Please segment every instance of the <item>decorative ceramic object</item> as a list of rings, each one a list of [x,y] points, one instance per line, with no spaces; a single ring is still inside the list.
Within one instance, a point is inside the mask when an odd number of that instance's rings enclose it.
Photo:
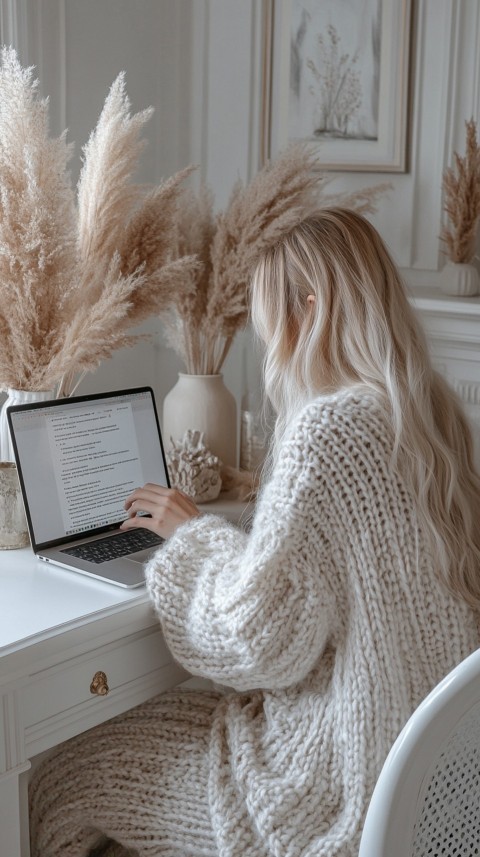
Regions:
[[[211,501],[217,498],[222,487],[221,470],[221,462],[207,447],[204,442],[204,434],[199,431],[187,430],[180,442],[174,442],[173,446],[166,454],[172,485],[187,494],[197,503]]]
[[[223,464],[235,467],[237,463],[237,408],[235,398],[224,384],[222,374],[212,375],[194,375],[180,373],[177,383],[165,398],[163,408],[163,433],[166,449],[170,448],[173,442],[181,440],[188,429],[195,430],[203,433],[206,446]]]
[[[14,454],[11,442],[6,413],[6,410],[8,406],[39,401],[44,401],[52,398],[52,391],[28,391],[9,389],[7,391],[8,396],[0,411],[0,462],[14,462]]]
[[[19,483],[17,470],[15,464],[11,462],[0,462],[0,549],[11,549],[24,547],[29,544],[29,538],[21,491]]]
[[[459,263],[448,261],[440,273],[439,282],[442,292],[448,295],[461,297],[474,296],[480,294],[480,276],[478,270],[473,264],[467,263]]]

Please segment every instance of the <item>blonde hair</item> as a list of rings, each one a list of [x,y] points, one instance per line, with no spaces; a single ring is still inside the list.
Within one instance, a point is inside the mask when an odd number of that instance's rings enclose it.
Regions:
[[[440,576],[451,591],[478,610],[480,606],[480,480],[473,463],[471,432],[458,398],[431,365],[425,338],[413,312],[397,269],[376,229],[365,219],[349,209],[323,209],[303,220],[262,256],[252,279],[252,320],[256,331],[266,345],[264,364],[265,390],[277,412],[274,448],[278,446],[286,426],[301,406],[321,394],[360,384],[379,393],[394,429],[393,461],[416,496],[419,520],[429,538]]]

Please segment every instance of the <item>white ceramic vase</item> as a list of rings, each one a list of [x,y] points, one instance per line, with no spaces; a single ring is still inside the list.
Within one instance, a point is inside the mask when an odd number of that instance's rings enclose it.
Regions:
[[[171,448],[171,442],[181,440],[186,430],[197,430],[204,433],[204,443],[225,465],[237,467],[237,407],[235,398],[225,385],[222,374],[210,375],[197,375],[180,373],[176,384],[164,399],[163,410],[163,436],[166,448]]]
[[[5,462],[14,462],[14,454],[9,431],[6,412],[8,406],[40,401],[44,401],[52,398],[52,391],[28,391],[9,389],[7,391],[7,398],[2,407],[0,413],[0,461]]]
[[[480,292],[480,276],[476,267],[473,264],[448,261],[440,273],[439,282],[442,292],[448,295],[453,296],[465,297],[478,295]]]

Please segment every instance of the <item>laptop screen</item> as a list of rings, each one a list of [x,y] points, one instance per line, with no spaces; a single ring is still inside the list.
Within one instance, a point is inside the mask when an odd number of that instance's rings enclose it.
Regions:
[[[37,546],[109,529],[117,525],[127,517],[124,507],[125,498],[137,487],[149,482],[169,485],[152,390],[147,388],[110,394],[79,397],[19,406],[9,409],[9,419],[33,543]]]

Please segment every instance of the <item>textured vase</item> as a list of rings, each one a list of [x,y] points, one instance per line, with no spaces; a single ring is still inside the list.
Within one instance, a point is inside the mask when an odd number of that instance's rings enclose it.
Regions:
[[[0,462],[0,550],[7,549],[21,548],[29,544],[29,537],[17,469],[13,462]]]
[[[448,295],[461,297],[474,296],[480,294],[480,276],[477,269],[473,264],[465,263],[457,263],[448,261],[440,273],[439,282],[442,292]]]
[[[180,441],[187,430],[197,430],[204,433],[204,441],[209,450],[221,460],[224,465],[237,467],[237,407],[235,398],[225,385],[221,374],[213,375],[194,375],[180,373],[178,381],[165,398],[163,408],[163,433],[166,450],[172,447],[171,441]]]
[[[14,462],[14,454],[9,431],[6,412],[8,406],[47,400],[52,398],[52,391],[28,391],[9,389],[7,391],[8,396],[0,411],[0,461],[5,462]]]

